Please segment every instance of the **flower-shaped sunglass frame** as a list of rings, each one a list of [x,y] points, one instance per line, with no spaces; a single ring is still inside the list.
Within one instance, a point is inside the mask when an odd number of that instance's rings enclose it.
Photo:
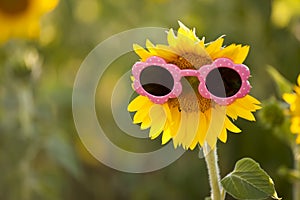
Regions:
[[[164,59],[157,56],[151,56],[144,62],[137,62],[133,65],[132,70],[132,74],[134,78],[133,85],[134,90],[139,94],[143,96],[147,96],[153,103],[158,104],[162,104],[169,100],[167,99],[179,97],[182,91],[182,86],[180,81],[182,77],[193,76],[197,77],[200,83],[199,82],[198,90],[201,96],[205,98],[214,100],[217,104],[224,105],[228,105],[232,103],[237,99],[246,96],[250,92],[251,86],[248,80],[250,73],[249,69],[246,65],[242,64],[236,64],[231,60],[227,58],[218,58],[211,63],[212,64],[205,65],[196,70],[197,69],[181,69],[177,66],[173,64],[167,63]],[[224,68],[228,68],[233,70],[238,73],[241,79],[241,84],[239,89],[234,95],[227,97],[220,97],[213,94],[209,91],[206,85],[206,79],[208,75],[211,71],[220,67]],[[163,96],[156,96],[146,91],[143,87],[141,83],[140,77],[143,70],[150,66],[154,66],[163,68],[167,70],[172,76],[174,82],[173,87],[169,93]],[[225,91],[225,85],[224,88]]]

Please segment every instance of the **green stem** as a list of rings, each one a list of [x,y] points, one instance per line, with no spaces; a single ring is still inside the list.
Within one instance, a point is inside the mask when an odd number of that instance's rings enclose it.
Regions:
[[[34,108],[33,101],[33,97],[31,89],[29,85],[25,83],[26,84],[18,86],[17,92],[19,103],[19,115],[20,123],[23,135],[26,138],[30,138],[32,134],[33,130],[32,123],[33,112]]]
[[[300,171],[300,149],[299,145],[295,145],[293,149],[294,161],[294,170],[299,173]],[[293,186],[293,199],[296,200],[300,200],[300,182],[297,178],[295,181],[294,179]]]
[[[222,188],[220,181],[220,172],[218,164],[217,148],[211,149],[210,148],[208,144],[205,144],[203,148],[205,157],[206,164],[208,169],[209,180],[211,189],[211,199],[214,200],[224,200],[225,198],[225,193]]]
[[[33,116],[33,97],[31,89],[29,85],[25,83],[24,85],[19,85],[16,92],[17,92],[19,103],[19,119],[21,127],[22,132],[22,136],[27,140],[31,141],[33,137],[33,124],[32,120]],[[21,193],[22,199],[26,200],[30,200],[32,196],[31,183],[30,185],[31,179],[31,161],[32,161],[35,154],[35,150],[36,146],[33,142],[29,147],[24,150],[24,155],[23,157],[20,161],[20,171],[22,175],[23,180],[22,182]]]

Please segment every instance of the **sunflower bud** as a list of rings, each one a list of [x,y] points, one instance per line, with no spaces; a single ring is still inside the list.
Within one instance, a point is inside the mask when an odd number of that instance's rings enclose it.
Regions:
[[[262,123],[268,128],[277,127],[281,126],[284,122],[285,118],[284,113],[282,106],[280,106],[280,102],[279,102],[272,98],[273,99],[266,101],[268,102],[264,102],[263,108],[260,113],[259,116],[261,120]]]

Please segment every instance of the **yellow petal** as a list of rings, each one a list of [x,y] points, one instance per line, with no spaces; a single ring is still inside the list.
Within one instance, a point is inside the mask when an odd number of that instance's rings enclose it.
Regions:
[[[254,116],[250,110],[240,106],[237,104],[234,103],[229,106],[227,106],[227,113],[228,111],[229,110],[234,111],[237,115],[237,116],[245,119],[251,121],[255,121],[255,117]]]
[[[28,23],[26,30],[27,28],[27,34],[29,37],[30,38],[37,38],[40,34],[40,22],[37,20],[32,21],[29,25]]]
[[[242,98],[237,99],[234,103],[235,104],[246,109],[248,109],[252,112],[256,111],[257,110],[261,109],[261,106],[257,105],[253,103],[255,101],[251,101],[251,98],[247,97],[250,95],[248,95]]]
[[[194,44],[194,41],[193,41],[184,35],[178,33],[178,39],[177,46],[175,47],[180,54],[182,54],[186,52],[191,52]]]
[[[149,101],[141,107],[135,114],[133,118],[133,123],[135,124],[143,122],[146,117],[148,116],[149,112],[150,109],[153,103]]]
[[[237,115],[238,113],[238,116],[247,120],[252,121],[256,121],[255,117],[254,116],[251,111],[248,110],[241,107],[240,107],[236,110],[238,110]]]
[[[180,124],[177,130],[175,137],[173,138],[174,144],[175,146],[183,144],[182,143],[183,139],[185,136],[187,128],[186,125],[187,127],[187,113],[184,111],[181,112],[181,117]]]
[[[152,56],[153,55],[157,55],[157,53],[155,51],[155,46],[148,38],[146,41],[146,47]]]
[[[242,63],[245,59],[249,51],[249,46],[243,46],[243,47],[240,45],[232,44],[222,49],[214,54],[213,55],[214,58],[213,59],[221,57],[225,57],[230,59],[234,61],[232,62],[238,63]]]
[[[198,128],[199,118],[199,113],[197,112],[187,112],[183,110],[181,112],[181,117],[180,124],[178,128],[178,130],[174,138],[173,137],[174,144],[178,144],[183,146],[184,149],[188,149],[191,144],[196,136]]]
[[[169,128],[167,129],[165,129],[162,136],[162,144],[165,144],[172,138],[171,133],[171,129]]]
[[[170,125],[171,133],[171,134],[173,138],[173,142],[174,148],[177,148],[178,144],[179,146],[178,142],[175,137],[176,137],[177,133],[178,133],[178,129],[179,129],[182,117],[181,112],[180,113],[176,107],[172,108],[170,108],[172,113],[173,113],[173,117],[172,115],[174,122]]]
[[[148,114],[144,112],[144,109],[143,111],[139,110],[134,114],[133,121],[133,123],[136,124],[141,123],[146,116]]]
[[[219,134],[218,138],[224,143],[226,143],[227,139],[227,131],[225,127],[224,127],[221,133]]]
[[[300,95],[300,87],[294,86],[294,91],[298,94],[296,95]]]
[[[204,37],[199,41],[198,45],[203,48],[205,49],[205,38]]]
[[[235,133],[239,133],[242,131],[236,126],[226,117],[225,120],[225,125],[226,129],[227,129],[232,132]]]
[[[164,144],[168,142],[172,137],[171,130],[171,124],[173,123],[172,114],[169,107],[168,103],[167,103],[163,104],[163,105],[167,118],[163,132],[162,139],[162,144]]]
[[[207,119],[206,115],[204,113],[200,112],[200,123],[198,131],[199,131],[199,142],[202,147],[204,144],[204,142],[206,138],[208,126],[209,119]]]
[[[298,86],[300,86],[300,75],[299,73],[297,80]]]
[[[196,138],[195,138],[190,146],[190,149],[193,150],[196,146],[198,143],[202,146],[204,145],[205,137],[206,139],[207,127],[207,121],[206,117],[204,113],[200,112],[200,119],[197,133]]]
[[[222,47],[224,40],[224,39],[225,38],[222,37],[218,38],[218,39],[214,41],[207,45],[209,46],[206,47],[206,51],[210,54],[215,53],[213,52],[219,51]]]
[[[134,76],[130,76],[130,80],[133,82],[135,80]]]
[[[239,54],[239,51],[241,47],[241,45],[238,45],[233,44],[229,45],[230,46],[224,48],[224,56],[231,59],[233,62],[237,63],[237,59]]]
[[[177,42],[175,34],[173,30],[174,29],[170,29],[168,32],[167,39],[169,45],[172,46],[176,46],[177,44]]]
[[[148,102],[150,101],[147,97],[139,95],[140,96],[138,96],[130,102],[130,103],[127,108],[127,109],[129,112],[133,112],[138,110],[144,105]]]
[[[196,146],[198,143],[198,141],[196,140],[194,140],[189,147],[191,151],[192,150],[196,147]]]
[[[234,120],[237,120],[238,116],[236,110],[234,108],[233,104],[229,105],[228,105],[226,110],[226,114]]]
[[[155,45],[148,39],[146,39],[146,48],[148,49],[155,48]]]
[[[190,31],[190,29],[184,25],[181,21],[178,21],[178,23],[180,27],[178,30],[178,32],[182,33],[183,34]]]
[[[163,45],[158,45],[152,50],[153,52],[153,54],[158,55],[162,58],[164,58],[167,62],[172,61],[178,57],[178,56],[175,51],[170,48],[169,46]]]
[[[198,44],[194,45],[193,46],[193,47],[191,51],[198,55],[200,55],[210,57],[206,50],[205,51],[204,42],[202,46],[202,44],[201,40]]]
[[[291,124],[290,129],[292,133],[296,134],[300,134],[300,117],[293,117],[291,120]]]
[[[244,46],[237,50],[238,52],[238,54],[235,59],[234,58],[235,63],[240,64],[242,64],[246,58],[249,52],[250,46],[246,45],[248,46]]]
[[[165,125],[165,123],[167,119],[167,117],[163,106],[155,104],[150,108],[149,116],[151,120],[151,126],[149,134],[149,138],[150,136],[152,140],[153,139],[160,135],[161,131],[162,132]]]
[[[297,137],[296,142],[298,144],[300,144],[300,133]]]
[[[192,42],[193,45],[194,43],[199,41],[199,38],[196,36],[195,31],[190,30],[189,28],[185,26],[182,22],[178,21],[180,28],[178,30],[177,36],[179,40],[181,36],[181,40],[182,38],[183,40]]]
[[[49,11],[55,8],[57,5],[59,1],[57,0],[40,0],[41,6],[43,11]]]
[[[172,116],[168,103],[164,103],[163,106],[167,116],[168,123],[172,123],[173,119],[172,121]]]
[[[253,104],[255,104],[260,105],[261,103],[261,102],[257,100],[257,99],[250,95],[247,95],[243,98],[245,98]]]
[[[172,114],[172,122],[170,123],[170,127],[171,135],[174,136],[175,136],[178,130],[179,124],[180,126],[181,117],[181,113],[179,112],[177,107],[173,107],[173,109],[171,106],[170,110]]]
[[[150,127],[151,125],[151,120],[148,114],[143,120],[141,124],[141,127],[139,127],[143,130],[144,130]]]
[[[141,58],[142,61],[144,61],[148,58],[152,56],[150,52],[149,52],[139,45],[137,44],[133,44],[133,49],[137,55]]]
[[[236,47],[236,45],[234,44],[232,44],[222,49],[218,52],[216,52],[215,56],[218,57],[226,57],[232,59],[231,56],[232,53]]]
[[[196,138],[198,129],[199,121],[199,113],[197,112],[190,112],[192,113],[188,113],[187,120],[186,125],[187,123],[186,129],[187,127],[185,137],[183,141],[184,142],[182,142],[186,149],[188,149],[191,144],[195,138]]]
[[[206,137],[206,140],[210,147],[213,148],[215,147],[217,140],[217,139],[221,132],[222,132],[225,121],[226,115],[225,116],[225,111],[223,107],[217,107],[212,110],[211,117],[211,121],[209,125]]]
[[[282,97],[284,100],[285,101],[289,104],[293,104],[296,100],[297,99],[297,95],[296,94],[284,93]]]

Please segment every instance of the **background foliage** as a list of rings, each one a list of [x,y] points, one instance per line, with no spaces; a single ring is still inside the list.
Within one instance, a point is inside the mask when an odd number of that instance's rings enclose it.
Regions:
[[[275,87],[267,72],[267,65],[272,65],[288,79],[295,83],[297,75],[300,71],[300,21],[299,2],[295,0],[250,0],[233,0],[229,1],[215,0],[134,0],[120,1],[98,0],[62,0],[54,11],[43,18],[41,36],[38,41],[26,42],[18,40],[10,41],[1,47],[0,56],[0,104],[0,168],[1,172],[0,183],[0,199],[50,199],[128,199],[132,200],[167,199],[204,199],[209,193],[207,174],[204,161],[197,158],[197,151],[187,153],[171,165],[161,170],[145,174],[128,174],[116,171],[103,165],[90,156],[81,143],[77,135],[72,117],[71,102],[73,82],[82,61],[97,44],[112,35],[132,28],[152,26],[178,29],[177,19],[181,21],[189,27],[196,27],[198,37],[206,36],[206,41],[214,40],[225,33],[225,44],[236,43],[248,44],[252,47],[245,63],[252,69],[251,81],[253,88],[251,93],[262,101],[276,95]],[[288,177],[279,172],[283,169],[292,167],[292,155],[288,147],[266,128],[262,122],[252,123],[239,119],[237,123],[243,130],[242,134],[230,134],[227,144],[219,144],[220,167],[223,176],[232,170],[236,161],[243,157],[253,157],[274,180],[278,195],[291,200],[291,183]],[[120,58],[123,62],[115,61],[113,70],[104,79],[104,83],[113,85],[119,76],[128,71],[132,63],[138,57],[132,54],[130,60]],[[109,112],[101,109],[103,99],[110,98],[109,93],[102,92],[100,83],[97,101],[99,115],[108,116],[105,125],[113,131],[114,123]],[[159,147],[160,140],[149,141],[145,144],[153,144]],[[126,140],[127,149],[131,147],[131,142]]]

